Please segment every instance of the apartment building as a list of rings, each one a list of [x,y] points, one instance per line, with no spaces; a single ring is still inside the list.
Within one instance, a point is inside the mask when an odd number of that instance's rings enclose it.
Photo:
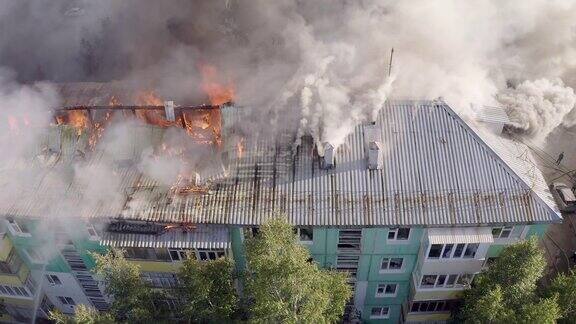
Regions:
[[[321,148],[305,136],[295,148],[293,135],[280,134],[274,138],[242,135],[236,126],[244,119],[248,109],[229,107],[219,108],[217,158],[196,174],[193,183],[184,190],[168,188],[147,176],[127,161],[139,154],[140,144],[113,166],[118,187],[111,191],[120,196],[119,203],[81,204],[70,210],[69,205],[84,194],[82,185],[72,176],[65,192],[58,192],[56,201],[67,202],[54,205],[55,193],[50,191],[54,164],[65,170],[81,157],[83,163],[94,166],[109,162],[105,152],[87,149],[90,134],[71,134],[66,126],[54,127],[47,138],[41,161],[49,161],[48,155],[59,155],[49,168],[39,165],[39,182],[15,194],[16,199],[1,206],[4,222],[0,259],[5,263],[0,280],[0,294],[6,309],[5,321],[31,318],[36,310],[41,317],[51,306],[71,314],[76,304],[88,304],[105,311],[109,301],[103,294],[101,285],[89,270],[94,266],[90,251],[104,251],[111,246],[124,248],[128,259],[140,265],[144,279],[156,288],[170,289],[178,285],[175,274],[186,256],[208,261],[220,257],[232,257],[239,271],[245,267],[244,240],[269,218],[279,214],[293,224],[301,243],[308,247],[315,261],[322,267],[348,272],[355,292],[345,316],[368,323],[404,323],[448,320],[452,309],[457,307],[460,294],[505,246],[533,235],[542,236],[548,224],[562,220],[543,179],[527,148],[519,142],[501,135],[503,117],[465,121],[444,102],[439,101],[389,101],[381,110],[375,123],[357,125],[342,144],[323,143]],[[142,139],[154,138],[159,146],[166,128],[149,125],[132,130]],[[63,223],[56,234],[46,239],[43,228],[47,210],[56,223]],[[178,307],[176,300],[166,300],[173,307]],[[176,110],[176,116],[187,112]],[[87,114],[95,117],[88,107]]]

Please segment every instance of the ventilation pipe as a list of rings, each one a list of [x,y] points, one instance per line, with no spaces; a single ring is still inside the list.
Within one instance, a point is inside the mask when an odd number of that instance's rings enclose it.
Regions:
[[[175,121],[174,102],[172,101],[165,101],[164,103],[165,115],[167,120],[173,122]]]
[[[321,167],[324,169],[331,169],[335,167],[335,150],[334,146],[330,143],[328,142],[324,142],[323,145],[323,155],[321,158]]]
[[[377,141],[370,141],[368,147],[368,168],[371,170],[383,169],[382,143]]]

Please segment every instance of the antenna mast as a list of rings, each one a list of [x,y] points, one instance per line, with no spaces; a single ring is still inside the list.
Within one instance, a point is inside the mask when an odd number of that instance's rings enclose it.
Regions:
[[[392,68],[393,56],[394,52],[394,48],[391,49],[389,64],[388,75],[389,76],[390,76]]]

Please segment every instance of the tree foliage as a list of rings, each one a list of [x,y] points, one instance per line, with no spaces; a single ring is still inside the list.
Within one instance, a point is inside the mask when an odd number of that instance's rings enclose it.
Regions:
[[[222,322],[232,318],[237,309],[238,301],[234,285],[233,276],[233,264],[230,260],[222,258],[212,261],[205,262],[189,258],[184,262],[182,267],[179,272],[180,288],[181,297],[184,301],[182,312],[186,318],[195,323]]]
[[[49,315],[49,319],[53,321],[57,324],[112,324],[116,323],[113,318],[109,313],[101,313],[94,309],[88,306],[82,304],[75,307],[75,312],[73,317],[64,314],[58,311],[51,311]]]
[[[567,274],[559,274],[553,281],[549,288],[548,293],[549,297],[557,296],[559,307],[560,305],[562,319],[559,321],[565,323],[576,323],[576,271],[572,271]]]
[[[166,317],[167,310],[163,303],[159,302],[165,297],[162,292],[153,290],[142,281],[140,275],[140,270],[138,266],[127,261],[124,257],[122,251],[114,249],[103,255],[93,254],[96,261],[95,271],[97,275],[101,276],[105,283],[105,293],[113,297],[110,312],[117,321],[135,323],[150,322],[158,320]]]
[[[266,323],[272,322],[283,323],[293,323],[308,322],[315,323],[338,322],[343,314],[346,302],[351,296],[351,290],[347,282],[346,274],[320,269],[317,264],[308,261],[310,257],[308,250],[299,244],[291,226],[280,218],[276,218],[261,226],[259,235],[247,240],[247,260],[249,272],[246,276],[246,293],[251,299],[250,311],[252,321]]]
[[[555,298],[540,298],[536,292],[538,280],[542,277],[546,263],[543,255],[538,245],[537,238],[533,238],[514,244],[505,248],[498,259],[487,270],[476,276],[472,288],[466,291],[464,295],[464,304],[459,317],[468,323],[554,323],[561,314]]]

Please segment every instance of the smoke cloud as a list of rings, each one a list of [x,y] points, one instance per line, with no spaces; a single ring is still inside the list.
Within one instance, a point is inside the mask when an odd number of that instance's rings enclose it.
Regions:
[[[534,81],[526,80],[515,88],[506,90],[498,94],[497,98],[499,102],[507,108],[510,117],[516,126],[524,130],[526,135],[533,137],[540,144],[545,140],[545,136],[552,132],[556,127],[563,123],[567,126],[572,126],[576,121],[572,118],[566,118],[568,114],[572,111],[576,102],[576,95],[572,88],[565,86],[561,80],[538,79]]]

